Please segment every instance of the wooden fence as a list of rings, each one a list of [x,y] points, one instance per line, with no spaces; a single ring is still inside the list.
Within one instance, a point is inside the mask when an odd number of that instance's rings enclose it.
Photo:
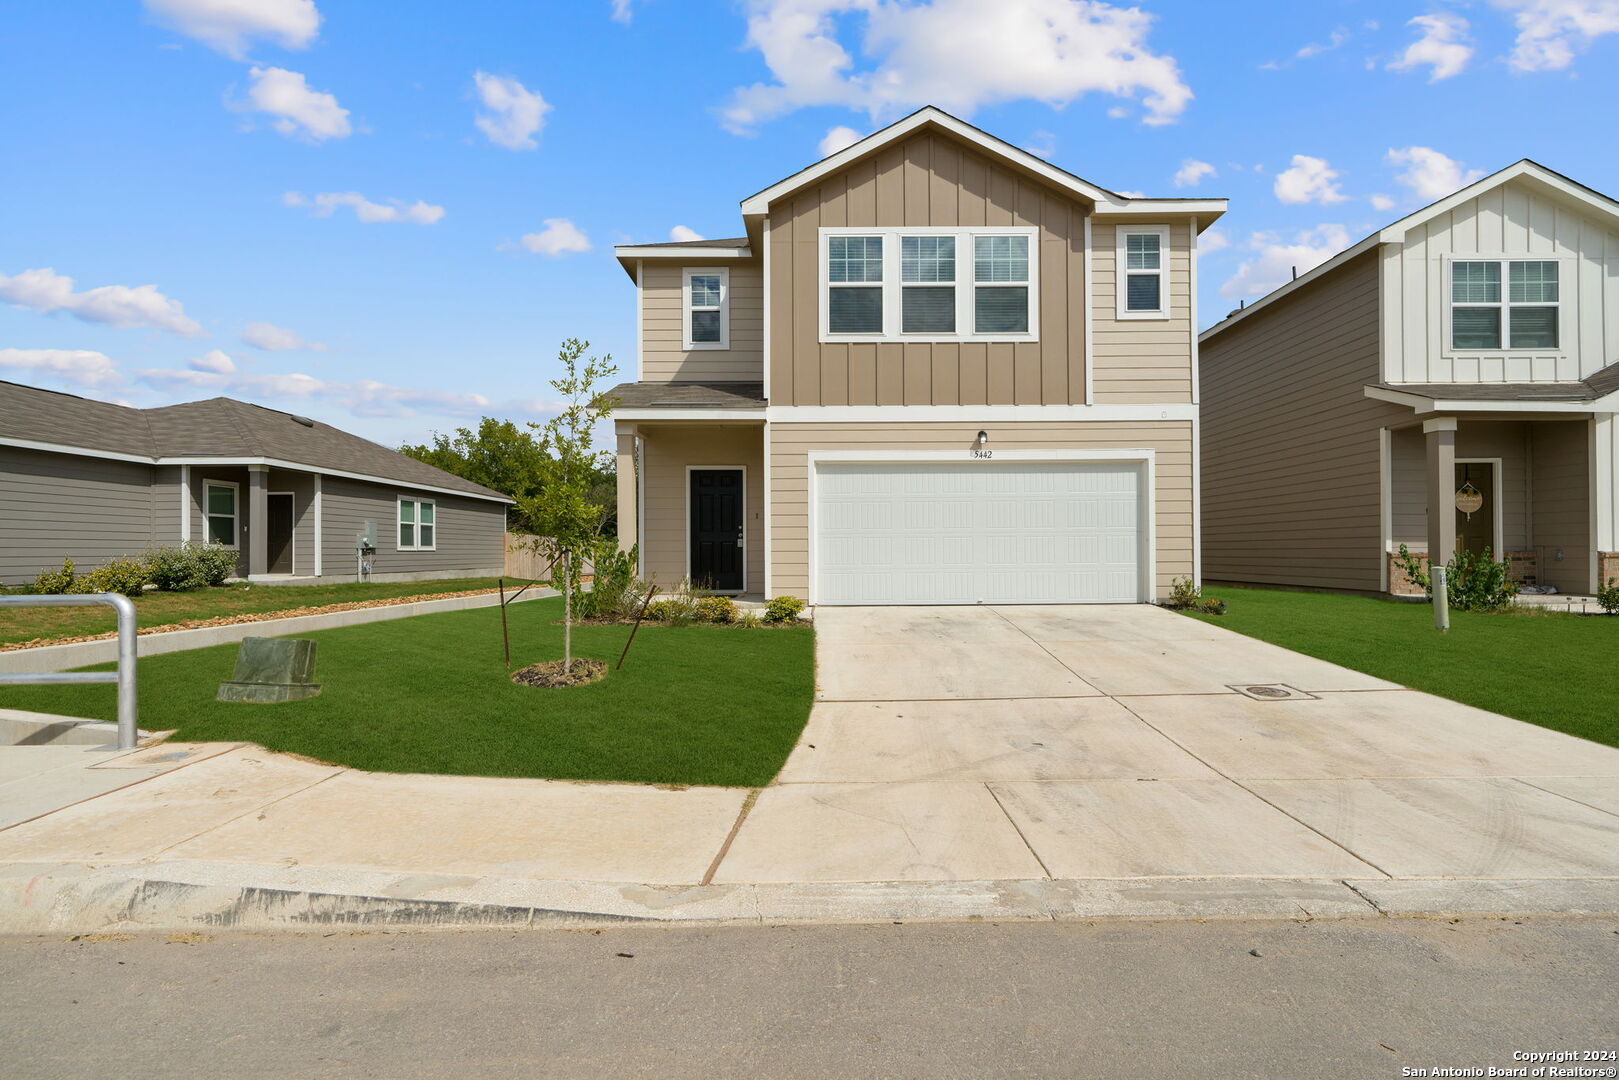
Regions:
[[[533,537],[525,534],[518,534],[507,532],[505,536],[504,559],[504,573],[507,577],[528,580],[539,580],[548,577],[550,565],[549,559],[533,548]],[[588,578],[592,571],[588,562],[581,568],[583,576]]]

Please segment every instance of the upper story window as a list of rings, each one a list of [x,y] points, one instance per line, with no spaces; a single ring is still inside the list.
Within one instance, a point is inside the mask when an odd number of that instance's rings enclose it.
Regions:
[[[686,268],[683,272],[682,302],[683,306],[683,345],[686,350],[728,349],[729,284],[727,268]]]
[[[1026,227],[860,229],[839,227],[822,229],[822,341],[906,341],[937,342],[1037,340],[1036,294],[1037,260],[1033,258],[1035,229]]]
[[[1559,263],[1554,260],[1459,260],[1451,263],[1451,347],[1458,350],[1555,349],[1559,347]]]
[[[434,501],[398,497],[398,549],[429,551],[436,550],[436,507]]]
[[[1117,317],[1122,318],[1142,319],[1170,317],[1166,272],[1169,247],[1169,229],[1164,226],[1120,226],[1118,230],[1116,258],[1117,274]]]

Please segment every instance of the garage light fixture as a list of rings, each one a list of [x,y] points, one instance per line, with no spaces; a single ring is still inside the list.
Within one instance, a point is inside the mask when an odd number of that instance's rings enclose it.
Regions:
[[[989,437],[987,431],[984,430],[980,430],[977,435],[977,446],[980,448],[984,448],[987,444]]]

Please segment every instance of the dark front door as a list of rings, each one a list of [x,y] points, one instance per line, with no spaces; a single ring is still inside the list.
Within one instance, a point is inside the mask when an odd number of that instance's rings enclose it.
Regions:
[[[1501,552],[1495,550],[1496,517],[1500,510],[1495,505],[1495,467],[1493,463],[1468,462],[1455,464],[1457,549],[1478,553],[1489,550],[1498,562],[1503,556]]]
[[[293,566],[294,499],[291,493],[269,493],[267,497],[267,574],[292,574]]]
[[[743,471],[739,469],[692,469],[689,474],[690,552],[689,576],[693,584],[719,592],[741,592],[744,588],[744,560]]]

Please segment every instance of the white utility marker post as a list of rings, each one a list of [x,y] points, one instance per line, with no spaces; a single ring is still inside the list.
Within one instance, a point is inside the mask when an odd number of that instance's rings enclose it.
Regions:
[[[1450,617],[1446,576],[1446,567],[1438,566],[1431,569],[1432,589],[1432,598],[1435,628],[1440,631],[1447,631],[1450,627]]]

